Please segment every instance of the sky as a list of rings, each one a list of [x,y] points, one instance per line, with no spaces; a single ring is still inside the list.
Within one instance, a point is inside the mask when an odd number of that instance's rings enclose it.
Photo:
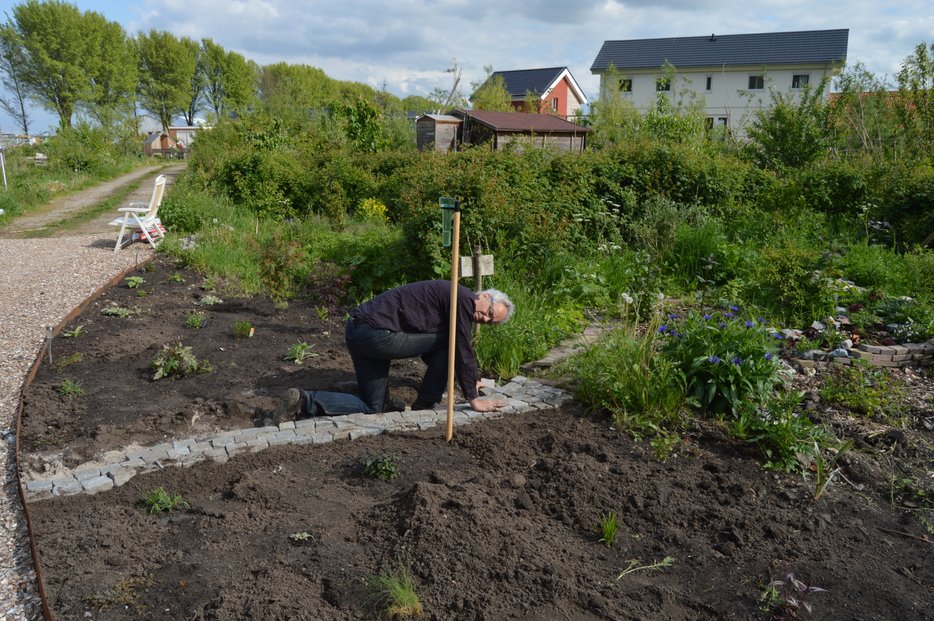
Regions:
[[[450,89],[454,75],[447,70],[455,64],[462,69],[461,90],[469,96],[472,84],[483,82],[487,65],[498,71],[567,66],[590,101],[598,94],[599,80],[589,70],[604,40],[655,38],[848,28],[849,32],[847,66],[861,62],[869,71],[894,83],[901,63],[919,43],[934,44],[934,3],[929,0],[901,0],[897,3],[877,0],[628,0],[380,0],[71,0],[81,11],[95,11],[124,26],[130,36],[153,29],[198,39],[207,38],[262,65],[283,62],[316,66],[332,78],[362,82],[400,96],[427,95],[436,88]],[[31,131],[37,134],[58,123],[54,116],[33,105]],[[20,0],[0,0],[0,13],[4,22]],[[0,113],[0,132],[14,131],[12,120]]]

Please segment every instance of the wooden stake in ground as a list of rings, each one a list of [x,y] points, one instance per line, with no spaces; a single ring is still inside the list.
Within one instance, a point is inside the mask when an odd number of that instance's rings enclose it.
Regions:
[[[457,320],[457,296],[459,257],[460,200],[455,202],[453,214],[452,247],[452,258],[449,327],[449,345],[447,391],[448,397],[446,431],[445,440],[450,442],[453,435],[454,380],[455,372],[455,355]]]

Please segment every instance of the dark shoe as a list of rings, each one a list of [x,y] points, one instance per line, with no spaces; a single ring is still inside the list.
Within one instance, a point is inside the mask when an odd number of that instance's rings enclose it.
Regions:
[[[400,412],[405,411],[405,403],[402,399],[396,398],[387,398],[384,403],[383,410],[385,412]]]
[[[277,408],[270,416],[272,420],[273,424],[277,425],[284,420],[296,420],[304,412],[304,392],[296,388],[290,388],[281,400]]]
[[[434,403],[428,402],[418,398],[413,403],[411,407],[413,411],[425,410],[434,409]]]
[[[335,392],[350,393],[358,393],[358,385],[356,381],[352,380],[338,382],[332,385],[331,390]]]

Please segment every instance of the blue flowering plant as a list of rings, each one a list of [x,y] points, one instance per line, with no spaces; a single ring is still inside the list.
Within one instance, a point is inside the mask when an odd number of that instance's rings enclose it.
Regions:
[[[770,395],[780,380],[778,359],[776,353],[781,341],[775,338],[775,331],[766,327],[764,319],[755,315],[746,316],[740,307],[733,306],[723,309],[702,311],[690,311],[685,317],[669,316],[669,321],[657,330],[668,338],[663,350],[666,355],[684,374],[687,390],[688,402],[703,411],[718,414],[730,413],[736,415],[745,402],[761,403]]]

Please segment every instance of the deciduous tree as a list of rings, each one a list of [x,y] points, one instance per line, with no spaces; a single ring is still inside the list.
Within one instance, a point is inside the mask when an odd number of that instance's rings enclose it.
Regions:
[[[88,19],[73,5],[56,0],[29,0],[13,8],[13,24],[23,47],[23,63],[21,75],[31,97],[58,115],[60,127],[66,128],[71,126],[76,105],[90,99],[92,84],[89,78],[89,69],[93,70],[100,60],[99,37],[94,30],[99,24],[98,20]]]
[[[474,85],[475,89],[471,101],[474,110],[483,111],[491,111],[510,112],[514,111],[511,95],[506,88],[504,78],[500,74],[494,75],[491,66],[486,66],[487,79],[480,86]]]
[[[27,99],[27,87],[22,74],[25,63],[24,50],[16,32],[11,24],[0,26],[0,82],[9,94],[5,97],[0,97],[0,107],[10,115],[24,134],[28,134],[30,122],[26,105]]]
[[[141,107],[158,118],[164,131],[168,129],[174,115],[189,111],[192,100],[192,83],[195,75],[198,45],[189,39],[179,39],[169,32],[152,30],[147,34],[140,34],[137,40],[139,52],[139,94]]]

